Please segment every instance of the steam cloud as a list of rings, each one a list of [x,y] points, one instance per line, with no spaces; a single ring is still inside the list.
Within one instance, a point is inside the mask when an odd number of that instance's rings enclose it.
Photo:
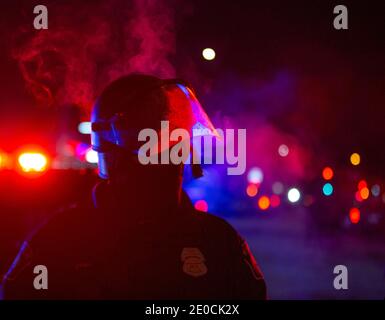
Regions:
[[[99,91],[110,82],[118,77],[131,72],[137,72],[148,73],[162,77],[174,77],[174,69],[168,58],[175,52],[174,20],[171,6],[168,0],[135,0],[131,1],[120,0],[92,1],[57,2],[53,5],[47,4],[49,23],[49,30],[34,30],[32,24],[24,27],[15,36],[12,54],[17,61],[28,88],[42,106],[54,106],[72,103],[79,105],[87,113]]]

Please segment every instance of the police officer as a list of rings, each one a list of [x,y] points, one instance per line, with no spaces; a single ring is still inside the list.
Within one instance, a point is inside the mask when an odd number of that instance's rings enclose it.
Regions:
[[[138,160],[138,134],[142,128],[151,128],[159,132],[161,120],[169,121],[170,129],[182,128],[191,133],[194,126],[205,127],[204,132],[214,133],[215,129],[189,86],[178,80],[165,80],[145,75],[130,75],[116,80],[107,87],[96,102],[92,114],[92,146],[98,153],[98,164],[101,181],[94,189],[91,197],[78,205],[58,213],[25,242],[11,267],[3,279],[4,299],[266,299],[266,287],[262,274],[246,243],[228,223],[218,217],[195,210],[189,199],[182,189],[183,164],[141,164]],[[160,147],[155,149],[159,154],[170,151]],[[200,174],[195,166],[193,172]]]

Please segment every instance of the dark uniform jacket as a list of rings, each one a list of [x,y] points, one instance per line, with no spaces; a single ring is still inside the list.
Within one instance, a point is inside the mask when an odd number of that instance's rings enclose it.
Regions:
[[[92,204],[80,205],[57,214],[52,218],[21,246],[20,251],[2,282],[3,299],[266,299],[266,286],[261,272],[246,243],[228,223],[215,216],[195,210],[187,198],[177,212],[166,217],[132,223],[111,223],[114,212],[94,208]]]

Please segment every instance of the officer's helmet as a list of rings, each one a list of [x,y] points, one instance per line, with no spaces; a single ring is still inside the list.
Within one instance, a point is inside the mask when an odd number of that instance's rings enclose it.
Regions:
[[[169,131],[180,128],[187,130],[192,138],[194,128],[194,135],[201,133],[201,135],[217,135],[213,125],[197,99],[192,88],[183,81],[175,79],[163,80],[153,76],[145,75],[130,75],[118,79],[106,87],[94,105],[91,117],[92,125],[92,131],[91,138],[92,148],[98,152],[99,176],[104,179],[108,179],[114,162],[114,154],[120,150],[126,154],[137,155],[140,147],[143,143],[138,141],[138,135],[141,130],[147,128],[155,129],[160,135],[161,121],[169,121]],[[158,148],[158,152],[166,151]],[[169,142],[170,148],[173,142]]]

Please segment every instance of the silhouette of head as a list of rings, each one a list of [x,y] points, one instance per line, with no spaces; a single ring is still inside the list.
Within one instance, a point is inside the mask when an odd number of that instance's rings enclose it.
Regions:
[[[168,121],[170,130],[181,128],[187,130],[191,135],[194,126],[198,125],[214,130],[211,122],[202,108],[193,91],[187,84],[180,80],[174,79],[163,80],[153,76],[136,74],[123,77],[113,82],[106,87],[94,105],[91,118],[92,126],[91,140],[93,149],[98,152],[99,177],[118,187],[119,192],[129,192],[137,197],[151,194],[152,197],[160,198],[178,196],[180,193],[182,180],[183,164],[153,164],[143,165],[138,160],[138,151],[143,142],[138,141],[139,132],[144,129],[154,129],[160,136],[161,121]],[[171,150],[158,148],[157,153],[168,152]]]

